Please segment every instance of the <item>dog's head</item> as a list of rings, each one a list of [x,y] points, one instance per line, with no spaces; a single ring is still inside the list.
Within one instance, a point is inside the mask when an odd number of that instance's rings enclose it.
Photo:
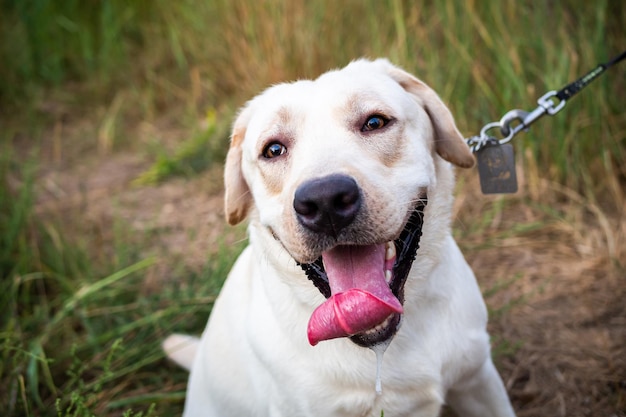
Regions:
[[[237,224],[253,211],[255,223],[266,229],[305,270],[328,300],[314,312],[309,325],[309,339],[312,343],[336,337],[349,336],[360,345],[369,346],[390,340],[397,330],[403,308],[403,287],[418,245],[423,214],[429,191],[436,183],[436,166],[442,158],[458,166],[471,167],[474,159],[456,126],[450,112],[433,90],[415,77],[383,60],[370,61],[358,60],[341,70],[328,72],[315,80],[276,85],[250,101],[242,110],[235,123],[225,170],[225,206],[228,223]]]

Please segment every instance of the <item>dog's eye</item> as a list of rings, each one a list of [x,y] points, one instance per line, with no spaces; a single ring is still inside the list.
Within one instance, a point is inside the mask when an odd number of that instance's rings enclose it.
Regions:
[[[366,120],[361,129],[362,132],[367,132],[380,129],[387,125],[388,119],[380,115],[372,115]]]
[[[263,157],[264,157],[268,159],[274,158],[282,155],[286,153],[287,152],[287,148],[282,144],[278,142],[271,142],[271,143],[267,145],[264,149],[262,153]]]

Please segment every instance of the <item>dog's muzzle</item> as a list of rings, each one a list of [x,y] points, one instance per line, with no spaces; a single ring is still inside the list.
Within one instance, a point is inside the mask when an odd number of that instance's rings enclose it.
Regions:
[[[314,311],[309,322],[308,335],[310,343],[314,345],[320,341],[341,337],[347,337],[360,346],[369,347],[390,341],[399,329],[403,310],[404,286],[419,246],[427,198],[419,199],[399,237],[393,241],[374,245],[338,245],[326,251],[313,263],[298,263],[309,278],[327,300]],[[341,230],[352,222],[361,205],[360,193],[355,181],[348,176],[334,175],[305,184],[297,190],[294,200],[294,207],[301,223],[306,227],[315,232],[336,237]]]

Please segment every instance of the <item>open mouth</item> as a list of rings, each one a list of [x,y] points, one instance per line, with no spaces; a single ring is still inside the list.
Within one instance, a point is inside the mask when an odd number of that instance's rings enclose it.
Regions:
[[[371,245],[340,245],[324,252],[314,263],[300,263],[307,276],[324,296],[328,299],[314,311],[309,321],[308,330],[309,342],[314,345],[321,341],[341,337],[348,337],[359,346],[370,347],[390,341],[400,327],[403,309],[405,283],[418,249],[422,228],[426,198],[420,198],[399,237],[393,241]]]

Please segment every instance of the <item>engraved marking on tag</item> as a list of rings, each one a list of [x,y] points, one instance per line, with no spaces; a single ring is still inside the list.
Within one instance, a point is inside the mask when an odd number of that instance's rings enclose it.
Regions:
[[[497,144],[485,146],[476,153],[481,189],[484,194],[515,193],[518,188],[517,183],[514,154],[513,147],[511,144]]]

